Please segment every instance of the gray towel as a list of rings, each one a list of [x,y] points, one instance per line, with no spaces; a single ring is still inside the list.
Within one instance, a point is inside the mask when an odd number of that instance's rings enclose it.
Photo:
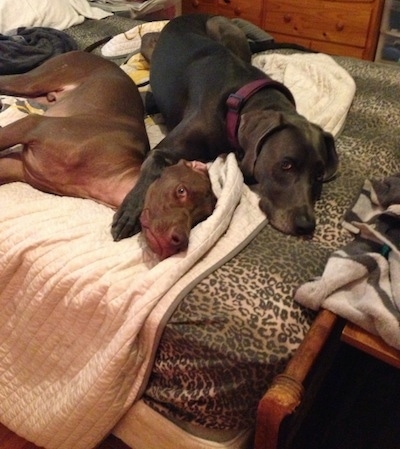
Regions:
[[[78,49],[75,40],[63,32],[55,29],[43,27],[34,27],[30,28],[22,27],[6,35],[0,34],[0,75],[24,73],[38,66],[46,60],[56,55]]]
[[[343,226],[354,234],[354,240],[330,256],[322,276],[301,286],[295,294],[295,300],[307,307],[316,310],[321,306],[345,318],[372,333],[379,335],[390,345],[400,349],[400,175],[394,175],[379,181],[366,181],[359,197],[353,208],[346,213]]]

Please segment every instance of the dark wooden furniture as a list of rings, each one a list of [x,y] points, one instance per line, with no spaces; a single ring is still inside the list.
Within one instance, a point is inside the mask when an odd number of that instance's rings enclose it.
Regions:
[[[335,55],[350,56],[370,60],[374,60],[379,34],[384,0],[254,0],[250,1],[242,0],[183,0],[182,7],[182,13],[204,12],[223,15],[229,17],[239,17],[250,21],[272,34],[277,42],[286,42],[299,44],[313,50]]]
[[[318,390],[323,378],[330,368],[330,362],[333,358],[341,343],[345,343],[378,359],[400,369],[400,351],[388,345],[379,337],[371,334],[352,323],[346,322],[327,310],[321,310],[313,323],[309,332],[282,374],[278,375],[272,385],[259,403],[257,419],[255,442],[254,449],[280,449],[280,437],[287,429],[285,425],[287,420],[291,419],[290,428],[284,438],[286,442],[284,447],[289,447],[287,442],[292,438],[290,434],[295,434],[301,423],[307,408]],[[302,403],[303,410],[298,410]]]

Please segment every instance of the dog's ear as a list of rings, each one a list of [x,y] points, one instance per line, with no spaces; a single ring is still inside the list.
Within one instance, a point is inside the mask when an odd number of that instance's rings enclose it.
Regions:
[[[160,32],[150,32],[145,34],[144,34],[141,39],[141,45],[140,52],[145,59],[150,65],[151,62],[151,58],[155,47],[157,43],[159,38]]]
[[[243,157],[239,164],[242,172],[245,178],[252,178],[254,173],[254,168],[262,143],[267,135],[283,125],[283,117],[281,113],[276,111],[252,111],[242,114],[238,131],[238,142],[244,152]]]
[[[325,158],[324,156],[325,164],[325,172],[323,181],[325,182],[329,181],[333,179],[338,169],[339,164],[339,160],[335,145],[334,138],[330,133],[323,131],[323,137],[325,149]]]

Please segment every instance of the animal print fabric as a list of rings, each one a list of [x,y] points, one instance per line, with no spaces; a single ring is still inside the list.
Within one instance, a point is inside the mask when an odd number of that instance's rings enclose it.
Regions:
[[[316,208],[318,224],[312,240],[284,235],[267,226],[252,242],[235,257],[204,279],[181,301],[165,328],[144,398],[145,402],[165,416],[216,429],[239,429],[253,426],[258,402],[271,383],[274,376],[282,371],[307,332],[314,318],[314,314],[293,301],[294,291],[299,285],[321,274],[331,252],[348,242],[352,236],[341,227],[342,217],[355,201],[366,178],[380,178],[400,172],[400,69],[394,66],[377,64],[354,59],[337,57],[337,61],[353,76],[357,86],[357,91],[343,130],[336,143],[340,159],[340,171],[336,179],[326,184]]]

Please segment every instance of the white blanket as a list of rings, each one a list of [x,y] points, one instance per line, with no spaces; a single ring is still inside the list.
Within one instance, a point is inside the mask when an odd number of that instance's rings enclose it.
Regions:
[[[312,122],[318,124],[326,131],[337,137],[344,124],[355,93],[355,82],[346,70],[336,63],[333,58],[325,54],[299,53],[287,55],[272,53],[256,55],[253,59],[253,65],[261,69],[275,80],[281,82],[286,85],[292,93],[295,99],[298,112]]]
[[[19,27],[48,27],[62,30],[81,23],[87,18],[94,19],[101,19],[113,14],[96,7],[93,7],[85,0],[0,0],[0,33],[5,34]]]
[[[39,192],[24,184],[16,183],[0,187],[0,202],[2,209],[0,220],[0,373],[0,421],[26,438],[49,449],[89,449],[102,439],[134,401],[142,387],[149,361],[156,346],[153,341],[160,321],[184,288],[235,251],[265,224],[265,218],[258,208],[257,199],[243,183],[243,179],[233,154],[219,159],[209,169],[218,202],[214,214],[192,230],[188,251],[160,262],[148,251],[139,236],[114,243],[109,232],[113,210],[88,200],[54,196]],[[157,303],[156,319],[152,318],[150,326],[143,327]]]

